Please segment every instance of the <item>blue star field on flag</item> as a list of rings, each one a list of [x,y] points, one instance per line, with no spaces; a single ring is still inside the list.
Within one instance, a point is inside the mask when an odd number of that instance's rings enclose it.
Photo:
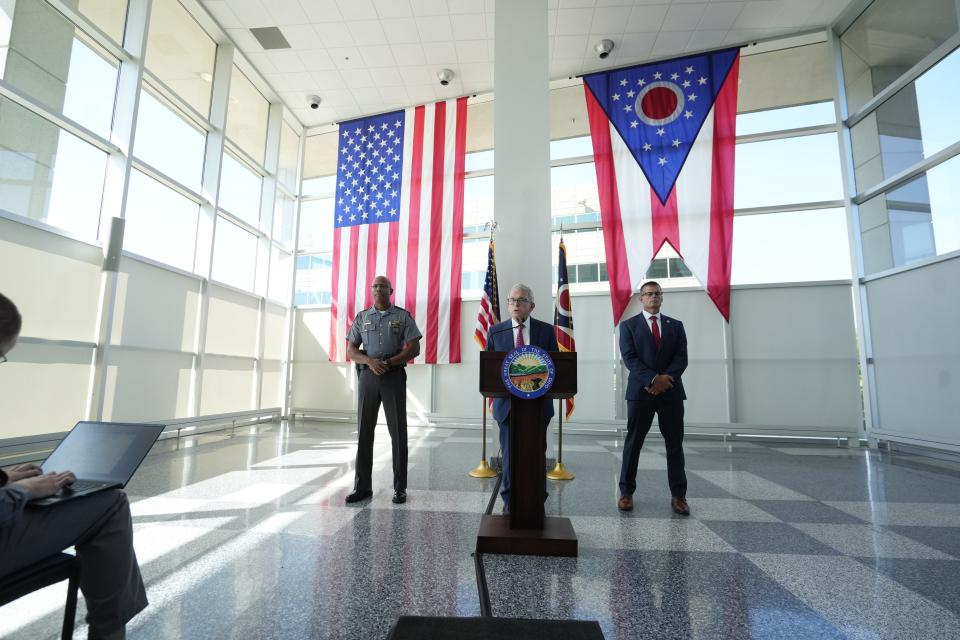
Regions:
[[[340,125],[336,197],[334,216],[335,228],[399,220],[400,212],[400,196],[402,180],[404,125],[404,111],[397,111],[347,122]]]
[[[731,49],[587,75],[584,81],[637,161],[661,202],[666,203],[693,144],[729,72],[738,50]]]

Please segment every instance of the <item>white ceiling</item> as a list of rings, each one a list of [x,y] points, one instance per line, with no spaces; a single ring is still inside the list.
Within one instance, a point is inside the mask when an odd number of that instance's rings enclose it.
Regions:
[[[203,4],[305,126],[315,126],[435,100],[493,90],[494,0],[203,0]],[[853,0],[547,0],[551,80],[680,53],[712,48],[830,25]],[[278,26],[292,46],[289,50],[264,51],[248,28]],[[592,47],[605,37],[617,44],[607,60],[599,60]],[[442,68],[452,69],[457,75],[447,87],[441,87],[435,74]],[[323,99],[320,109],[309,110],[306,98],[314,93]]]

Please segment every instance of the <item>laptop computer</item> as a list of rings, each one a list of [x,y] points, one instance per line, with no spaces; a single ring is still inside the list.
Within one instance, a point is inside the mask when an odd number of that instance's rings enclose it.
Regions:
[[[125,487],[166,426],[159,424],[93,422],[81,421],[69,432],[41,465],[42,473],[72,471],[78,479],[72,485],[51,496],[30,501],[30,506],[48,506],[114,487]]]

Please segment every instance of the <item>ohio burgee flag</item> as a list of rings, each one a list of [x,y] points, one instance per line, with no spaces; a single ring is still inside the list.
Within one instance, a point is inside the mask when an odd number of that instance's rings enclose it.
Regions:
[[[584,85],[594,153],[614,321],[618,323],[636,287],[640,286],[651,261],[666,241],[672,246],[703,285],[723,317],[729,321],[734,182],[735,132],[738,79],[739,49],[728,49],[584,76]]]

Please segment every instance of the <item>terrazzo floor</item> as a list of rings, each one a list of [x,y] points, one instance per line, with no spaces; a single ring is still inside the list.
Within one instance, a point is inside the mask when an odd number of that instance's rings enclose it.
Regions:
[[[577,478],[567,483],[550,482],[546,514],[570,517],[579,538],[579,558],[483,555],[483,566],[494,616],[598,620],[607,639],[660,638],[925,638],[960,638],[960,466],[876,450],[689,439],[685,445],[692,516],[683,519],[670,511],[662,441],[651,438],[641,456],[634,512],[621,514],[615,507],[621,442],[610,434],[564,435],[566,466]],[[326,638],[383,639],[399,615],[476,616],[481,614],[473,550],[480,520],[495,483],[466,476],[480,458],[478,431],[410,428],[409,502],[392,505],[390,447],[385,425],[377,428],[373,500],[348,506],[342,500],[352,487],[356,435],[351,424],[287,423],[159,442],[127,489],[133,504],[136,545],[151,605],[128,626],[129,639]],[[65,587],[58,584],[0,608],[0,638],[58,638]],[[80,623],[75,637],[86,638],[86,627]]]

